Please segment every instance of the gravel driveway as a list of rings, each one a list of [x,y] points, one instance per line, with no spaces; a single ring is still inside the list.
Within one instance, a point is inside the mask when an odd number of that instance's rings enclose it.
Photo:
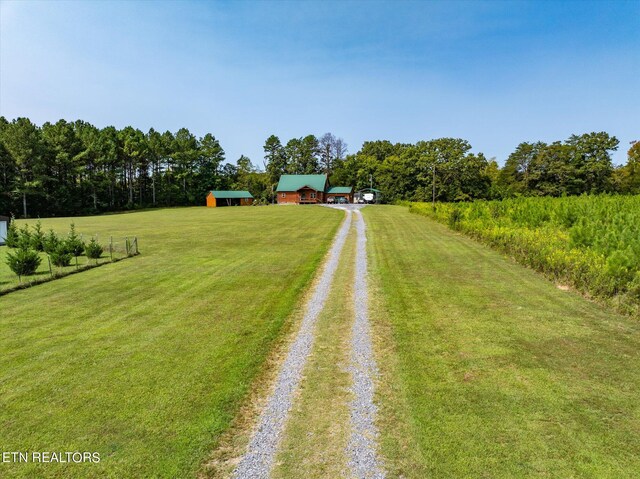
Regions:
[[[300,328],[288,352],[272,393],[259,419],[258,424],[247,450],[233,474],[234,479],[267,479],[270,474],[295,393],[301,383],[302,373],[313,346],[316,322],[329,294],[333,277],[338,266],[342,250],[354,215],[357,235],[354,299],[355,318],[351,334],[351,352],[349,369],[352,377],[352,400],[349,405],[350,409],[351,434],[348,440],[347,449],[348,464],[352,476],[358,479],[382,479],[386,475],[376,451],[378,434],[375,422],[377,409],[374,400],[374,380],[378,374],[372,347],[368,308],[366,236],[365,222],[359,210],[365,205],[337,205],[332,208],[345,210],[346,217],[337,234],[326,263],[309,302]]]

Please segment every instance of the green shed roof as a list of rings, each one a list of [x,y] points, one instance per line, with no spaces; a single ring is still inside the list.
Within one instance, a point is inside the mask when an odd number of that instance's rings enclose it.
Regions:
[[[247,198],[254,198],[248,191],[238,191],[222,190],[209,192],[217,199],[226,199]]]
[[[276,191],[280,192],[295,191],[307,186],[318,191],[324,191],[327,179],[326,174],[321,174],[317,175],[281,175]]]
[[[339,186],[335,186],[328,189],[327,193],[332,194],[350,194],[352,191],[352,187]]]

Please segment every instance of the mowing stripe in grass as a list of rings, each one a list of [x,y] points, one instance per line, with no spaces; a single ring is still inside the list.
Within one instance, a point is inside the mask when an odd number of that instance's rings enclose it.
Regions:
[[[332,279],[336,270],[351,222],[351,214],[347,211],[346,218],[337,235],[322,273],[312,296],[307,305],[306,312],[300,328],[284,362],[282,369],[276,381],[275,388],[259,418],[257,427],[248,447],[247,451],[234,473],[234,477],[241,479],[269,477],[278,445],[292,404],[294,394],[300,383],[305,364],[313,345],[316,321],[329,293]]]
[[[357,478],[384,478],[385,474],[376,452],[378,433],[375,422],[377,408],[373,400],[374,392],[374,378],[379,374],[373,354],[370,327],[368,314],[367,261],[365,224],[361,213],[356,211],[356,222],[357,238],[354,299],[355,319],[352,330],[351,365],[353,399],[350,404],[352,432],[348,446],[349,464],[352,474]]]

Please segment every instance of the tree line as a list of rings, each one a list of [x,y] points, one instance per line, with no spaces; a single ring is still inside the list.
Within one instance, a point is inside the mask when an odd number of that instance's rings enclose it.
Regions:
[[[47,216],[85,214],[152,206],[200,205],[209,189],[232,187],[237,175],[235,166],[224,164],[224,152],[218,140],[210,133],[198,138],[184,127],[176,132],[161,132],[151,129],[145,133],[130,126],[119,130],[112,126],[101,129],[81,120],[70,122],[62,120],[37,126],[27,118],[18,118],[10,122],[0,116],[0,211],[23,216]]]
[[[620,141],[604,132],[571,135],[566,141],[558,141],[548,144],[541,142],[522,142],[509,157],[501,169],[495,159],[488,159],[481,153],[471,153],[471,146],[466,140],[454,138],[442,138],[410,144],[392,143],[388,141],[366,141],[360,151],[335,164],[332,174],[332,183],[352,185],[357,189],[373,186],[381,190],[388,202],[397,200],[454,202],[478,199],[498,199],[519,196],[564,196],[607,193],[640,194],[640,142],[634,142],[628,152],[627,164],[620,167],[613,166],[611,153],[617,150]]]
[[[199,138],[184,127],[176,132],[150,130],[146,133],[130,126],[119,130],[112,126],[100,128],[81,120],[70,122],[63,120],[38,126],[25,117],[10,121],[0,116],[0,213],[23,217],[77,215],[150,207],[202,205],[209,190],[249,190],[256,198],[258,204],[273,201],[275,187],[281,173],[305,174],[330,170],[334,161],[343,159],[346,152],[346,143],[329,133],[317,138],[313,135],[292,139],[283,146],[274,135],[266,142],[264,168],[260,168],[243,155],[233,164],[225,161],[225,152],[216,137],[209,133]]]
[[[85,121],[46,123],[39,127],[25,117],[9,121],[0,116],[0,213],[34,217],[86,214],[158,206],[202,205],[208,190],[231,189],[249,190],[259,203],[273,202],[277,182],[282,174],[328,174],[332,184],[352,186],[357,190],[371,186],[381,190],[386,201],[459,201],[527,196],[559,196],[610,192],[640,194],[640,141],[629,148],[627,165],[620,167],[613,166],[610,154],[619,147],[618,139],[603,132],[572,135],[567,141],[520,143],[501,169],[496,161],[474,151],[467,140],[456,138],[441,138],[409,144],[381,140],[365,142],[359,151],[348,155],[345,141],[329,132],[321,136],[308,135],[283,142],[274,134],[265,141],[262,169],[243,154],[234,164],[226,162],[223,148],[212,133],[199,138],[184,127],[176,132],[150,130],[146,133],[130,126],[118,130],[112,126],[98,128]]]

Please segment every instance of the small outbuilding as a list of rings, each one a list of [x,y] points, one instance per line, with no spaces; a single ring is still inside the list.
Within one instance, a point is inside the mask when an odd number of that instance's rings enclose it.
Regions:
[[[8,231],[8,227],[11,220],[11,218],[9,217],[4,216],[0,216],[0,245],[4,245],[6,241]]]
[[[210,191],[206,198],[206,203],[207,207],[236,206],[247,206],[253,204],[254,197],[247,191],[231,191],[227,190],[225,191]]]
[[[326,195],[326,201],[329,203],[353,203],[353,187],[336,186],[328,188]]]

